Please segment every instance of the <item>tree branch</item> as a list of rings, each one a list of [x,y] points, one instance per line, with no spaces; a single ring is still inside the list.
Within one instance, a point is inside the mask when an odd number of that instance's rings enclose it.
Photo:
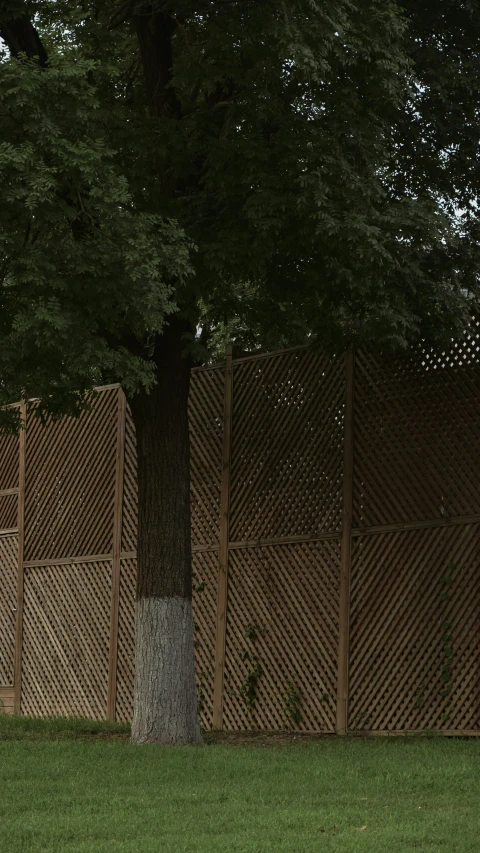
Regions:
[[[45,67],[48,61],[48,57],[37,31],[27,16],[23,16],[15,19],[0,20],[0,37],[6,44],[12,56],[15,57],[23,53],[29,58],[37,58],[41,67]]]
[[[151,110],[154,115],[170,118],[181,118],[181,106],[174,90],[170,85],[172,79],[173,67],[172,35],[179,23],[168,13],[152,11],[150,15],[134,14],[133,19],[137,34],[144,72],[147,95]]]
[[[126,2],[122,3],[111,15],[107,23],[107,29],[112,30],[120,26],[131,16],[133,8],[133,0],[126,0]]]

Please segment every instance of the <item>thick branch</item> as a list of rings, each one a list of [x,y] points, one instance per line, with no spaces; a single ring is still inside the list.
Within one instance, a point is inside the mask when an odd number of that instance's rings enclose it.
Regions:
[[[22,53],[26,54],[28,58],[37,58],[42,67],[46,66],[48,58],[37,31],[27,16],[23,16],[19,18],[8,20],[0,20],[0,37],[7,45],[10,51],[11,55],[15,57]]]
[[[144,72],[148,100],[153,114],[159,116],[177,119],[181,117],[181,107],[174,90],[170,85],[172,78],[173,59],[172,44],[172,35],[177,26],[176,20],[166,12],[153,12],[148,15],[134,15],[133,20],[137,34]]]
[[[136,357],[146,358],[148,355],[148,346],[137,339],[133,333],[124,335],[120,338],[115,335],[104,328],[99,328],[97,332],[97,336],[103,339],[108,345],[110,349],[117,350],[121,348],[128,350],[129,353]]]
[[[107,24],[107,29],[112,30],[118,27],[128,19],[131,15],[133,7],[133,0],[127,0],[116,8],[110,17]]]

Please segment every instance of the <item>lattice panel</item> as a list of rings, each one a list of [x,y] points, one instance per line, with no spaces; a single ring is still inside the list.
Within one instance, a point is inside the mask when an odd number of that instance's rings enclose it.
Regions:
[[[138,505],[137,474],[137,461],[135,429],[130,410],[127,404],[126,414],[125,443],[124,482],[123,516],[122,539],[122,552],[136,551],[137,543]]]
[[[206,729],[210,729],[212,724],[215,636],[218,559],[216,552],[195,553],[193,559],[194,587],[193,599],[195,628],[196,678],[199,701],[201,724]],[[122,721],[132,720],[135,662],[135,604],[136,560],[121,560],[119,609],[117,688],[116,719]]]
[[[191,460],[191,514],[192,544],[197,545],[217,545],[219,540],[219,508],[222,465],[223,423],[224,409],[224,368],[193,371],[190,388],[189,411]]]
[[[403,521],[415,521],[480,514],[480,445],[478,439],[478,425],[480,421],[480,387],[479,336],[445,354],[436,357],[425,353],[422,358],[377,357],[359,352],[356,361],[355,401],[355,452],[354,527],[374,526]]]
[[[351,601],[350,690],[349,727],[370,730],[395,730],[428,728],[461,729],[480,729],[480,524],[359,536],[355,538]],[[452,583],[441,582],[450,572],[448,565],[451,561],[455,566]],[[447,684],[451,685],[451,704],[442,693]],[[451,641],[444,640],[445,622],[450,624]],[[453,648],[453,658],[444,649]],[[443,671],[449,677],[442,680]]]
[[[18,535],[0,536],[0,686],[14,685],[15,622],[17,602],[16,598],[17,590],[18,556]]]
[[[19,439],[17,435],[6,435],[0,434],[0,490],[18,488],[19,484]]]
[[[267,358],[248,360],[234,366],[234,399],[230,539],[239,542],[264,538],[340,530],[341,525],[342,497],[341,492],[345,375],[344,358],[333,361],[302,350]]]
[[[334,539],[321,542],[236,550],[230,550],[229,586],[225,675],[224,726],[227,730],[275,730],[290,728],[305,731],[335,730],[335,716],[338,642],[339,567],[339,542]],[[258,683],[254,685],[255,703],[250,712],[244,689],[257,663],[261,668]],[[246,637],[253,630],[247,626],[254,626],[255,639]]]
[[[114,389],[100,393],[92,411],[83,413],[78,419],[70,418],[50,424],[45,429],[33,415],[29,418],[27,433],[25,533],[25,560],[46,560],[69,556],[103,555],[111,553],[113,545],[113,527],[117,402],[118,391]]]
[[[196,678],[201,724],[207,730],[212,727],[215,659],[216,608],[217,600],[218,552],[207,551],[193,554],[193,609],[194,613]]]
[[[117,667],[117,684],[116,719],[120,721],[130,721],[133,716],[133,699],[135,664],[135,609],[136,575],[136,559],[121,560],[119,602],[118,650]]]
[[[106,717],[108,670],[111,583],[112,566],[110,561],[39,567],[25,570],[22,678],[22,713],[37,716],[78,716],[97,719]]]
[[[0,531],[14,529],[12,528],[17,528],[18,520],[18,494],[9,495],[0,495]]]

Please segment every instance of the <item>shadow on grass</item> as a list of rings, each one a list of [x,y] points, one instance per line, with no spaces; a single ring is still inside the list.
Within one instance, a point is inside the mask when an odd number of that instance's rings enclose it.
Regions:
[[[23,716],[0,714],[0,741],[15,740],[31,741],[86,740],[112,740],[129,742],[131,726],[126,723],[116,723],[108,721],[99,721],[81,718],[38,718]]]
[[[131,723],[119,723],[107,721],[65,717],[43,718],[4,714],[0,713],[0,741],[44,741],[77,740],[129,742],[131,731]],[[286,731],[280,732],[237,732],[203,731],[205,745],[269,747],[300,746],[327,740],[332,741],[341,741],[365,739],[373,739],[368,733],[350,732],[345,736],[337,739],[334,733],[311,734]],[[401,735],[397,734],[385,738],[389,740],[400,740],[414,742],[420,739],[444,739],[444,734],[436,731],[410,732]]]

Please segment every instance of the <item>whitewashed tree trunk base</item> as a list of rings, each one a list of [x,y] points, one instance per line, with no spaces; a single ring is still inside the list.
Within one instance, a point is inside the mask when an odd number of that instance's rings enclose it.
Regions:
[[[175,596],[167,598],[142,598],[137,601],[134,712],[132,728],[132,743],[202,743],[202,738],[199,723],[196,692],[191,689],[195,682],[192,601]]]

